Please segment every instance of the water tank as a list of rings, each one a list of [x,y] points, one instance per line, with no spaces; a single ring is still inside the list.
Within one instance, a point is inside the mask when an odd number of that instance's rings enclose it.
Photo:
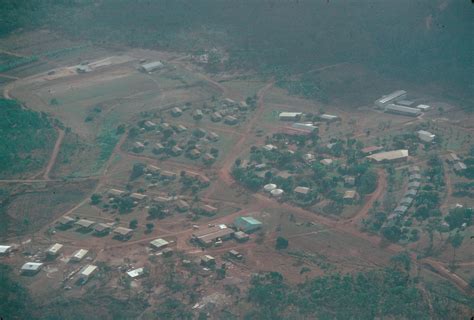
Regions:
[[[274,184],[268,184],[264,186],[264,190],[268,192],[270,192],[278,187]]]
[[[277,197],[281,196],[282,195],[284,191],[281,189],[275,189],[271,191],[272,196]]]

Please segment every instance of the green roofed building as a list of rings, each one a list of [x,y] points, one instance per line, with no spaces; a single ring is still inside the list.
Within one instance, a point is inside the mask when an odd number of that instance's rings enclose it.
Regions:
[[[243,231],[246,232],[252,232],[262,227],[262,222],[261,222],[256,219],[252,217],[239,217],[234,220],[234,224],[238,229]]]

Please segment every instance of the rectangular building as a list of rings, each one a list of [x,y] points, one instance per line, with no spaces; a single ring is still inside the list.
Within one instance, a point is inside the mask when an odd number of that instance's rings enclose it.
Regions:
[[[55,243],[55,244],[48,248],[48,250],[46,252],[47,255],[50,256],[57,256],[63,247],[63,245],[58,243]]]
[[[168,246],[169,242],[161,238],[159,238],[150,242],[150,246],[154,249],[156,250],[160,250]]]
[[[395,105],[396,104],[390,104],[385,107],[385,112],[388,113],[396,114],[406,116],[410,116],[414,117],[418,116],[422,113],[420,109],[407,107]]]
[[[398,90],[390,94],[382,96],[382,97],[375,102],[375,105],[381,108],[385,107],[387,104],[404,99],[406,97],[407,93],[406,91],[402,90]]]
[[[387,162],[392,162],[404,160],[407,160],[409,154],[407,149],[398,149],[400,150],[395,150],[391,151],[378,153],[367,156],[368,159],[378,163]]]
[[[195,231],[192,235],[192,239],[196,241],[200,244],[204,246],[209,246],[219,240],[227,240],[231,238],[235,231],[231,229],[224,225],[217,225],[217,226]]]
[[[302,115],[302,113],[300,112],[281,112],[279,115],[279,120],[284,121],[296,121],[300,119]]]
[[[252,217],[248,216],[246,217],[238,217],[234,220],[234,224],[237,228],[239,230],[243,231],[247,233],[255,231],[261,228],[263,224],[258,220]]]
[[[71,255],[70,261],[75,262],[79,262],[87,255],[89,251],[85,249],[80,249],[76,251],[75,251],[72,256]]]

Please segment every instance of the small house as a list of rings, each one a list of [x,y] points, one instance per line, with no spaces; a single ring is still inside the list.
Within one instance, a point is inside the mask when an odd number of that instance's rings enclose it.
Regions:
[[[79,229],[83,229],[88,230],[86,229],[91,229],[91,228],[95,223],[96,222],[85,219],[81,219],[77,221],[76,220],[75,225],[79,227]]]
[[[98,267],[94,265],[88,265],[81,269],[80,273],[79,271],[79,276],[78,281],[82,284],[84,284],[89,281],[94,274],[98,271]]]
[[[70,260],[72,262],[79,262],[83,260],[88,253],[89,251],[85,249],[80,249],[76,251],[75,251],[71,257]]]
[[[417,133],[419,139],[423,142],[428,143],[432,143],[434,140],[436,136],[433,134],[427,131],[423,130],[419,130]]]
[[[158,154],[163,153],[165,149],[165,148],[162,143],[157,143],[154,145],[153,152],[153,153]]]
[[[107,195],[110,197],[119,197],[125,194],[125,191],[117,189],[114,189],[112,188],[108,190]]]
[[[146,199],[148,196],[144,194],[138,193],[131,193],[129,197],[135,201],[140,201]]]
[[[350,204],[357,200],[358,196],[357,192],[354,190],[346,190],[343,196],[343,201],[346,203]]]
[[[172,116],[177,117],[181,116],[182,115],[182,111],[179,107],[175,107],[171,109],[171,112]]]
[[[128,228],[122,227],[118,227],[113,230],[116,238],[122,240],[126,240],[130,238],[133,234],[133,230]]]
[[[243,258],[242,253],[241,255],[238,251],[234,250],[230,250],[228,253],[230,257],[234,258],[235,259],[241,260]]]
[[[215,157],[211,154],[209,153],[205,153],[203,157],[204,158],[202,158],[205,163],[211,163],[215,161]]]
[[[142,277],[145,273],[145,270],[142,266],[141,268],[131,269],[133,270],[127,271],[127,274],[130,278],[135,279]]]
[[[211,267],[215,265],[216,263],[216,262],[215,258],[209,255],[205,255],[201,257],[201,265],[208,267]]]
[[[133,150],[135,153],[142,152],[144,150],[145,146],[144,144],[138,141],[134,142],[133,146]]]
[[[0,256],[5,256],[9,254],[12,250],[12,246],[8,245],[0,245]]]
[[[57,224],[61,227],[65,228],[73,226],[76,220],[75,219],[68,216],[62,216],[57,220]]]
[[[418,190],[416,189],[411,189],[407,190],[407,191],[404,196],[407,197],[415,198],[418,192]]]
[[[422,178],[420,174],[419,173],[416,173],[409,175],[409,181],[421,181],[421,177]]]
[[[162,171],[160,174],[160,176],[162,179],[171,180],[175,179],[177,176],[177,174],[173,172],[169,171]]]
[[[209,132],[207,138],[208,136],[208,140],[210,141],[214,141],[214,142],[219,140],[219,135],[214,132]]]
[[[203,118],[203,114],[202,110],[198,109],[194,111],[193,115],[193,119],[195,120],[199,120]]]
[[[218,210],[217,208],[207,204],[206,204],[199,206],[199,211],[201,214],[210,215],[214,215],[216,214]]]
[[[418,181],[411,181],[413,182],[409,182],[408,185],[408,189],[419,189],[421,185],[422,184]]]
[[[224,122],[229,125],[234,125],[238,123],[238,119],[236,117],[229,115],[224,118]]]
[[[456,162],[453,167],[455,171],[459,172],[463,171],[467,169],[467,167],[465,163],[458,161],[460,162]]]
[[[351,176],[346,176],[344,179],[344,185],[348,187],[351,187],[355,185],[355,177]]]
[[[176,206],[177,210],[181,212],[185,212],[189,210],[190,206],[186,201],[182,200],[178,200],[176,203]]]
[[[236,241],[240,242],[244,242],[248,240],[249,240],[249,235],[246,233],[242,231],[238,231],[233,234],[235,235],[233,235],[236,240]]]
[[[58,255],[63,247],[63,245],[58,243],[55,243],[55,244],[48,248],[46,252],[47,255],[51,257],[54,257]]]
[[[42,268],[43,267],[43,263],[35,262],[28,262],[24,264],[23,265],[20,270],[21,274],[26,275],[34,275],[38,273]]]
[[[171,154],[174,156],[177,156],[181,155],[183,150],[181,148],[177,146],[173,146],[171,150]]]
[[[160,250],[168,246],[169,242],[161,238],[160,238],[153,240],[150,242],[150,246],[154,249],[156,250]]]
[[[214,122],[220,122],[223,118],[223,116],[218,112],[214,112],[211,116],[211,120]]]
[[[97,235],[104,235],[108,234],[111,230],[112,229],[112,225],[108,223],[99,223],[95,225],[93,229],[94,229],[94,233]]]
[[[328,158],[322,160],[319,162],[323,165],[328,166],[332,164],[333,162],[333,160]]]
[[[157,124],[149,120],[148,120],[146,121],[145,121],[143,125],[144,125],[145,129],[150,130],[154,129],[155,127],[156,129]]]
[[[164,65],[161,61],[155,61],[151,62],[142,64],[139,68],[139,70],[143,72],[150,73],[157,70],[161,69],[165,66]]]
[[[300,195],[305,196],[310,193],[311,189],[307,187],[299,186],[297,187],[292,191],[296,194]]]
[[[193,149],[189,152],[190,157],[194,159],[196,159],[200,157],[201,153],[198,149],[195,148]]]

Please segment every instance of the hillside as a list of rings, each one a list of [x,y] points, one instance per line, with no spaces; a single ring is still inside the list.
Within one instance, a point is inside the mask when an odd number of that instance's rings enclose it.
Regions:
[[[0,178],[11,177],[40,169],[47,161],[49,153],[53,146],[56,137],[56,133],[48,117],[44,114],[22,108],[17,102],[10,100],[0,99]]]

